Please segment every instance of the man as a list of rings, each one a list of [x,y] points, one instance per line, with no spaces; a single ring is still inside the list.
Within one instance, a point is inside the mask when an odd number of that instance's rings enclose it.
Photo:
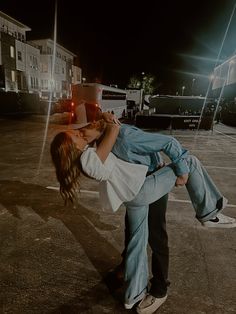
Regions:
[[[151,284],[149,294],[142,302],[142,308],[138,309],[140,313],[145,313],[150,309],[152,314],[155,311],[166,301],[167,295],[167,289],[170,284],[168,280],[169,260],[168,236],[166,228],[166,213],[168,197],[168,193],[160,199],[149,206],[148,220],[149,232],[149,242],[152,252],[152,259],[151,268],[153,277],[151,280]],[[140,146],[143,145],[143,132],[139,133],[139,129],[130,126],[122,125],[116,142],[112,150],[112,152],[120,158],[130,162],[145,164],[149,167],[149,175],[158,168],[163,166],[163,162],[160,154],[153,153],[144,155],[140,155],[138,152]],[[126,212],[125,221],[125,247],[122,255],[123,259],[121,264],[117,267],[118,274],[124,272],[125,255],[129,238],[129,233],[130,231]],[[124,138],[126,139],[125,146],[124,143]]]
[[[168,235],[166,229],[166,213],[168,197],[168,193],[160,199],[149,206],[148,222],[149,226],[149,242],[152,252],[152,271],[153,277],[151,280],[151,285],[147,302],[142,301],[145,308],[150,303],[153,311],[157,310],[165,301],[167,297],[167,289],[170,283],[168,279],[169,262],[169,258]],[[149,174],[164,165],[161,155],[157,153],[149,153],[141,156],[138,152],[139,147],[143,144],[143,132],[137,128],[126,125],[122,125],[116,142],[112,151],[121,159],[132,162],[147,165],[149,168]],[[117,277],[123,281],[123,277],[125,261],[125,256],[130,232],[126,213],[125,220],[125,247],[122,253],[122,261],[121,263],[114,272]],[[104,113],[98,114],[97,121],[100,117],[109,122],[113,121],[116,117],[112,114],[108,113]],[[124,138],[126,138],[126,144],[124,147]],[[85,126],[84,133],[88,134]],[[135,142],[135,146],[131,144]]]
[[[137,308],[137,312],[142,314],[147,313],[154,313],[165,301],[167,297],[168,277],[168,264],[169,260],[168,243],[166,228],[165,216],[167,200],[167,195],[150,206],[149,215],[149,242],[153,252],[152,257],[152,267],[153,277],[151,281],[151,288],[148,295],[140,302]],[[171,146],[177,144],[176,140],[170,137],[144,132],[141,130],[132,126],[122,125],[117,139],[112,151],[115,154],[120,158],[130,162],[148,165],[150,173],[160,166],[161,166],[162,161],[159,154],[157,153],[161,148],[168,156],[173,148]],[[236,227],[235,220],[229,217],[220,214],[214,219],[210,220],[202,224],[208,227],[215,227],[219,228],[226,227]],[[177,176],[181,176],[181,173],[186,173],[185,164],[180,161],[177,169],[176,170]],[[87,128],[81,130],[90,143],[90,135],[91,129]],[[103,115],[104,120],[114,119],[114,116]],[[129,233],[129,226],[125,230]],[[157,141],[163,141],[162,144]],[[171,139],[172,143],[168,140]]]

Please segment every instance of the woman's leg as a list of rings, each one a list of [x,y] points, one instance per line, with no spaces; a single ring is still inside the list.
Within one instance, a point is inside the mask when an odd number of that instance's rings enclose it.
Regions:
[[[217,212],[223,209],[227,201],[219,191],[208,174],[199,161],[195,156],[189,156],[185,159],[190,169],[189,178],[186,187],[195,210],[197,219],[202,222],[204,222],[216,216]],[[170,192],[175,185],[176,177],[173,168],[173,164],[170,164],[147,177],[140,191],[133,201],[127,203],[131,206],[142,206],[147,205],[162,197],[164,195]]]
[[[126,284],[125,299],[125,305],[130,305],[134,304],[142,298],[145,294],[148,282],[148,270],[147,253],[148,231],[148,206],[127,206],[127,211],[129,227],[129,243],[128,243],[125,261],[125,280]]]
[[[198,159],[194,156],[190,155],[187,159],[187,162],[190,169],[190,172],[187,184],[186,185],[187,190],[196,213],[196,217],[199,221],[204,222],[216,216],[217,213],[224,208],[227,203],[227,201],[220,192],[207,172]]]

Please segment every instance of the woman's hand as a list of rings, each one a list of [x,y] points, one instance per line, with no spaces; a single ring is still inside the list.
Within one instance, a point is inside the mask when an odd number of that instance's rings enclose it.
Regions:
[[[97,154],[101,161],[104,163],[106,159],[111,151],[114,144],[119,133],[120,125],[113,122],[109,123],[108,121],[106,124],[105,132],[104,130],[104,135],[101,141],[98,145],[96,151]]]

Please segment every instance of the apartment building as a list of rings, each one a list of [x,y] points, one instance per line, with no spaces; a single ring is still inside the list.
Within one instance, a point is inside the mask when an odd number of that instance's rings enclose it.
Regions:
[[[62,99],[67,99],[71,97],[72,84],[81,83],[82,69],[74,65],[74,59],[76,55],[60,45],[56,43],[56,49],[53,49],[55,43],[50,39],[45,39],[26,41],[27,32],[32,30],[29,27],[0,11],[0,92],[7,92],[37,94],[41,100],[48,100],[51,96],[53,100]]]

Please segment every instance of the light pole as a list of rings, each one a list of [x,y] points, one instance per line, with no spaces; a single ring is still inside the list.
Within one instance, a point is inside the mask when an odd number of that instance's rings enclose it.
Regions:
[[[85,83],[86,82],[86,78],[84,77],[82,77],[82,83]]]
[[[184,94],[185,86],[182,86],[182,97]]]
[[[141,110],[143,110],[144,106],[145,91],[144,90],[144,80],[145,72],[142,72],[141,75],[142,75],[141,88],[142,97],[141,100]]]
[[[196,79],[194,77],[192,80],[192,85],[191,89],[192,93],[192,97],[194,95],[193,90],[194,84]]]

